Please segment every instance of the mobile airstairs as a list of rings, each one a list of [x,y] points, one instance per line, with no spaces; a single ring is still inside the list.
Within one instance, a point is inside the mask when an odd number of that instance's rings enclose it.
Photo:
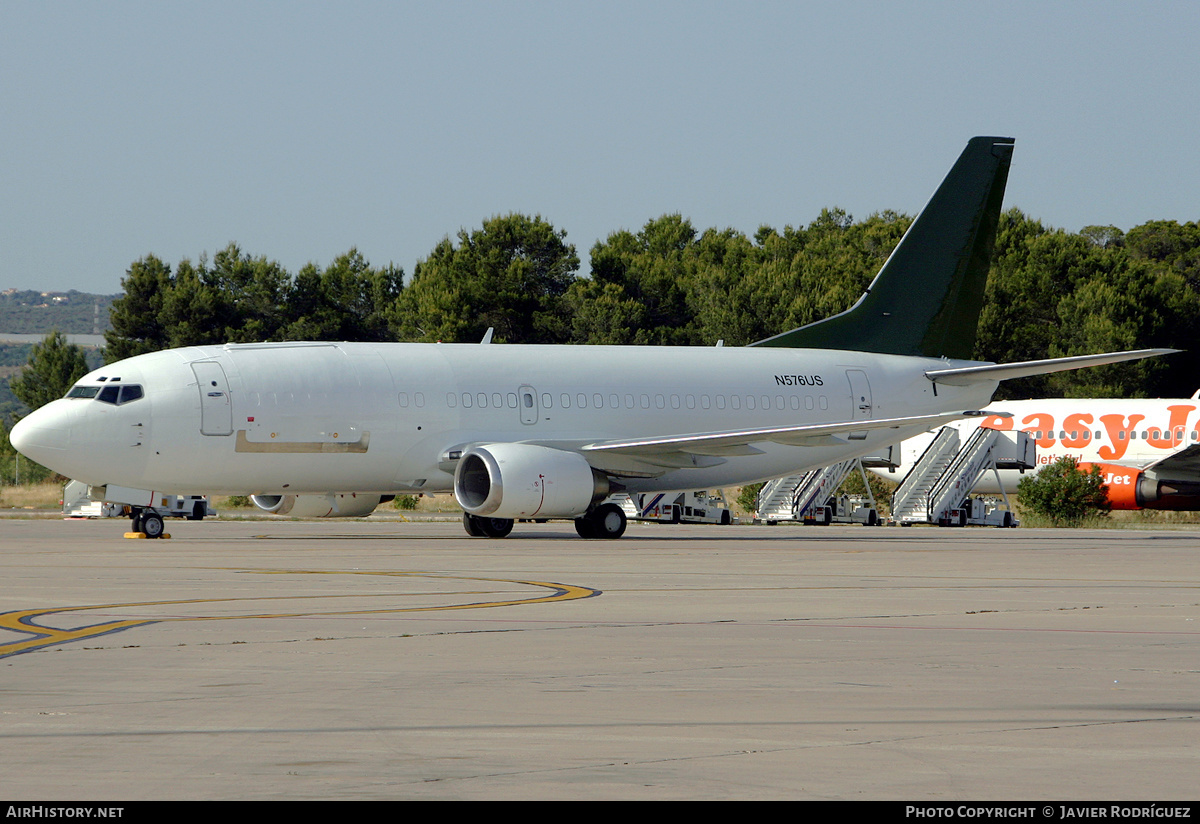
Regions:
[[[783,521],[798,521],[806,524],[857,523],[875,525],[879,523],[877,509],[860,459],[852,459],[802,474],[776,479],[766,483],[760,491],[756,503],[755,521],[773,524]],[[862,475],[864,487],[867,491],[864,501],[852,496],[837,496],[836,492],[845,480],[857,468]]]
[[[1018,431],[1001,431],[980,427],[962,444],[960,430],[948,425],[941,429],[893,494],[891,521],[904,526],[920,523],[931,523],[943,526],[986,525],[1008,527],[1017,525],[1010,503],[999,480],[998,469],[1031,469],[1035,467],[1034,443],[1027,433]],[[988,471],[997,473],[996,479],[1003,501],[1003,508],[988,505],[982,498],[970,498],[972,490]]]
[[[997,475],[1003,507],[994,506],[983,499],[970,497],[973,488],[987,472],[1002,469],[1035,469],[1035,444],[1027,433],[979,428],[963,443],[959,429],[949,426],[942,428],[893,494],[891,522],[905,526],[917,523],[932,523],[944,526],[986,525],[1009,527],[1017,525],[1013,511]],[[755,521],[772,524],[784,521],[799,521],[807,524],[858,523],[873,525],[880,522],[863,467],[898,464],[891,456],[894,446],[884,456],[849,460],[803,474],[773,480],[764,485],[757,499]],[[856,502],[853,497],[834,494],[848,475],[857,468],[863,475],[868,501]]]

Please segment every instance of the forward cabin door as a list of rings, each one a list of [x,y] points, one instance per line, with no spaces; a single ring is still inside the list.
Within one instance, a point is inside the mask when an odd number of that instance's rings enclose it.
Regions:
[[[192,368],[198,380],[201,406],[201,431],[203,435],[218,436],[226,436],[232,434],[232,408],[226,376],[219,363],[210,361],[193,363]]]

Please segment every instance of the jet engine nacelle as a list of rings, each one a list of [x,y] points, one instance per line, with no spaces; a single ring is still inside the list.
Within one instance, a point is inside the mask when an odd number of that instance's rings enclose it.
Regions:
[[[584,514],[591,505],[610,495],[610,485],[606,475],[593,469],[580,454],[547,447],[514,443],[498,443],[472,447],[462,454],[455,472],[454,493],[459,505],[470,515],[509,519],[530,518],[573,518]]]
[[[1200,484],[1188,481],[1161,480],[1148,477],[1140,469],[1111,464],[1097,463],[1108,490],[1109,501],[1114,510],[1127,509],[1194,510],[1200,507]],[[1094,464],[1083,463],[1079,466],[1086,471]]]
[[[1089,471],[1092,465],[1098,467],[1104,483],[1108,488],[1108,498],[1113,510],[1128,510],[1141,509],[1149,502],[1158,499],[1157,484],[1145,478],[1143,473],[1136,468],[1112,464],[1079,464],[1080,470]]]
[[[339,494],[329,493],[324,495],[253,495],[249,498],[255,506],[271,514],[305,518],[344,517],[360,517],[368,515],[387,497],[376,494],[350,493]]]

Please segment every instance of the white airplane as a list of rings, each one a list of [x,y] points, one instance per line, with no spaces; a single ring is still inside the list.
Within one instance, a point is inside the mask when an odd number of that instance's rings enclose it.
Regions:
[[[1037,463],[1044,466],[1064,457],[1073,457],[1085,471],[1094,465],[1101,469],[1113,509],[1200,510],[1200,391],[1188,399],[1054,399],[997,402],[985,408],[986,416],[950,424],[962,429],[964,439],[977,427],[1029,433],[1037,445]],[[870,470],[898,483],[932,440],[933,433],[924,433],[899,444],[900,464],[893,470],[884,467]],[[1022,475],[1018,470],[999,470],[999,484],[994,474],[986,474],[975,488],[976,492],[1015,494]]]
[[[859,301],[842,314],[746,347],[694,348],[392,343],[264,343],[190,347],[145,354],[99,368],[82,378],[66,396],[33,412],[13,428],[10,441],[27,457],[117,498],[122,489],[214,494],[253,494],[259,506],[363,515],[394,493],[454,492],[470,535],[507,535],[516,519],[573,519],[581,537],[619,537],[626,527],[622,508],[604,500],[611,494],[718,488],[776,477],[858,456],[964,415],[987,403],[1000,380],[1145,357],[1173,350],[1148,350],[1000,365],[969,361],[1013,145],[1012,138],[974,137]],[[134,530],[161,534],[162,520],[151,506],[137,509]],[[668,361],[670,370],[643,368]]]

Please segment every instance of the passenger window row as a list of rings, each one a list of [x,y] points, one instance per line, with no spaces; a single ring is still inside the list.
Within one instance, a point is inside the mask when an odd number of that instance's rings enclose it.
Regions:
[[[633,409],[705,409],[787,410],[799,411],[802,405],[805,410],[828,410],[828,396],[789,396],[785,399],[784,395],[709,396],[648,394],[582,393],[560,393],[557,398],[558,408]],[[447,407],[454,408],[460,405],[464,408],[518,408],[517,393],[463,393],[447,393]],[[540,398],[542,410],[554,408],[556,399],[552,393],[542,393]],[[407,396],[401,395],[401,407],[407,406]],[[527,395],[525,406],[532,407],[532,397]]]
[[[1186,435],[1181,427],[1173,432],[1169,429],[1160,430],[1156,428],[1141,431],[1141,440],[1155,440],[1172,438],[1177,441],[1189,439],[1193,442],[1200,441],[1200,432],[1193,430]],[[1061,440],[1103,440],[1103,432],[1098,430],[1093,434],[1088,430],[1073,430],[1069,431],[1059,430],[1056,437]],[[1036,440],[1053,440],[1056,436],[1055,430],[1024,430]],[[1140,437],[1138,431],[1134,430],[1127,432],[1121,429],[1117,434],[1117,440],[1136,440]]]

